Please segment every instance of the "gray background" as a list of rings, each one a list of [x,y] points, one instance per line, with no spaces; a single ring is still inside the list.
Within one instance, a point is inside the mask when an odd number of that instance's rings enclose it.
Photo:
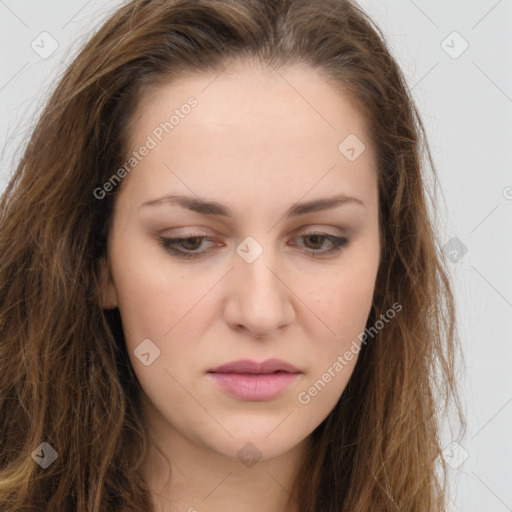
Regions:
[[[503,512],[512,509],[512,373],[509,369],[512,359],[512,154],[512,0],[395,0],[388,2],[362,0],[360,4],[383,30],[406,76],[426,126],[442,190],[439,206],[441,221],[438,228],[442,245],[446,244],[458,302],[459,329],[464,350],[466,369],[460,375],[468,422],[468,434],[453,445],[455,438],[447,428],[444,441],[446,459],[449,463],[452,494],[450,510],[469,512]],[[19,156],[19,145],[29,134],[46,95],[78,49],[106,15],[123,2],[98,0],[0,0],[0,182],[2,189]],[[52,37],[59,46],[49,57],[43,54],[51,50]]]

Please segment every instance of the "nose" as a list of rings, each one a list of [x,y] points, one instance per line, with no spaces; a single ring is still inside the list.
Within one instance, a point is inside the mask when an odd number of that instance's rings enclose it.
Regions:
[[[294,294],[287,285],[285,277],[274,261],[269,255],[269,251],[264,251],[254,262],[249,263],[238,257],[233,269],[229,274],[229,295],[225,310],[225,320],[232,329],[239,331],[248,331],[253,337],[262,338],[271,338],[293,321],[295,314],[291,298]]]

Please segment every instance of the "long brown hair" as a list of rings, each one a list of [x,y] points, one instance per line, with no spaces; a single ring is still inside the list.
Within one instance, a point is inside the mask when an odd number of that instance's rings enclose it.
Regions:
[[[445,510],[446,468],[441,449],[439,418],[453,399],[462,421],[454,371],[457,342],[454,303],[450,282],[428,207],[425,171],[435,171],[422,123],[405,81],[379,29],[355,3],[344,0],[132,0],[117,11],[88,42],[63,75],[42,114],[0,203],[0,503],[3,511],[49,510],[86,512],[152,510],[150,491],[138,471],[149,445],[139,408],[140,387],[128,360],[118,310],[103,310],[100,293],[100,259],[104,256],[117,189],[100,201],[94,194],[126,160],[130,122],[141,98],[150,88],[192,72],[221,72],[232,58],[254,58],[275,69],[298,62],[309,64],[354,101],[367,123],[378,160],[379,220],[383,247],[369,328],[396,302],[404,308],[362,348],[353,375],[335,408],[312,434],[314,448],[302,465],[291,494],[305,512]],[[58,453],[55,461],[44,470],[30,456],[45,441]]]

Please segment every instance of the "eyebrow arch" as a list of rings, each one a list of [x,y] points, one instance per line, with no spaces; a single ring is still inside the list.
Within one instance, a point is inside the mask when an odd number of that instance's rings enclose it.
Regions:
[[[139,208],[167,204],[175,204],[189,210],[205,215],[211,215],[227,217],[233,217],[233,211],[228,207],[215,201],[205,201],[198,198],[182,195],[167,195],[143,203]],[[364,203],[360,199],[342,194],[340,194],[327,198],[322,198],[300,203],[296,203],[289,207],[283,217],[291,218],[296,217],[310,213],[327,210],[347,204],[357,204],[365,207]]]

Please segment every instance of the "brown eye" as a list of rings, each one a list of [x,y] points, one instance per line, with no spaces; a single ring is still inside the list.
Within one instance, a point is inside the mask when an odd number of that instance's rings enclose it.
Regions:
[[[181,239],[181,244],[184,249],[193,251],[198,249],[200,246],[204,237],[190,237],[185,239]]]
[[[206,253],[206,251],[199,251],[203,242],[214,242],[212,238],[205,236],[194,236],[178,238],[168,238],[161,236],[159,238],[159,245],[171,254],[180,258],[190,259],[199,257]]]
[[[307,241],[303,244],[298,244],[293,241],[292,245],[298,245],[302,246],[306,249],[306,253],[314,257],[319,257],[333,255],[339,252],[348,244],[349,240],[343,237],[339,237],[325,233],[307,233],[297,238]],[[177,257],[185,259],[189,259],[201,257],[207,253],[209,249],[199,250],[202,246],[203,242],[214,242],[214,239],[206,236],[195,236],[176,238],[168,238],[159,236],[159,245],[171,254]],[[325,243],[330,245],[326,248],[322,249]],[[216,245],[223,245],[218,243]]]
[[[294,243],[293,245],[303,245],[307,253],[314,257],[333,255],[342,250],[350,241],[346,238],[332,235],[325,233],[306,233],[297,238],[302,239],[306,242],[303,244],[298,244]],[[322,245],[327,242],[331,245],[326,249],[322,249]]]
[[[312,242],[311,245],[305,244],[308,248],[313,249],[320,249],[326,239],[326,237],[321,235],[313,234],[315,235],[309,235],[302,237],[306,240],[309,240],[308,239]]]

